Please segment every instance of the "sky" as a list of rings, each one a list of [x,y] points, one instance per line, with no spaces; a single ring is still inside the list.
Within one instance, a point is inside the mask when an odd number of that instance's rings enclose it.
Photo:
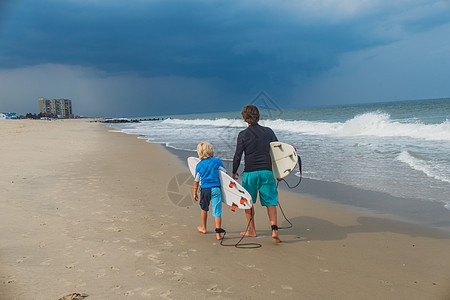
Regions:
[[[281,108],[290,108],[450,97],[450,0],[305,0],[299,1],[233,0],[0,0],[0,112],[38,113],[37,97],[72,99],[74,114],[93,117],[114,117],[151,116],[203,112],[239,111],[262,91]]]

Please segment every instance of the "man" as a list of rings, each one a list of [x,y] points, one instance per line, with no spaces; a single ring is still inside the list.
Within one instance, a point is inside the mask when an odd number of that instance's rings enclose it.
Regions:
[[[261,205],[266,206],[268,215],[272,228],[272,236],[275,242],[282,242],[278,236],[277,217],[278,193],[275,179],[272,172],[272,164],[270,154],[270,143],[278,140],[271,128],[261,126],[258,124],[260,116],[258,108],[253,105],[248,105],[243,108],[242,114],[244,121],[248,123],[248,127],[238,134],[236,150],[233,160],[233,172],[232,176],[235,180],[238,175],[237,171],[240,163],[243,152],[245,154],[244,161],[245,162],[242,185],[251,195],[254,203],[256,203],[258,192],[260,196]],[[248,222],[250,223],[248,231],[240,233],[242,235],[256,237],[256,231],[254,221],[254,208],[245,210]]]

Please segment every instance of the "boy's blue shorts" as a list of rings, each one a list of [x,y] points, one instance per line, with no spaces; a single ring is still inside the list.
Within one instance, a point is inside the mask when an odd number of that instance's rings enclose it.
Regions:
[[[259,190],[260,200],[262,206],[278,206],[278,191],[276,186],[276,182],[272,171],[266,170],[262,170],[260,171],[244,172],[242,186],[249,192],[252,197],[254,203],[256,203],[257,196]]]
[[[200,201],[199,206],[200,204],[200,208],[204,211],[209,211],[209,205],[211,201],[212,209],[212,216],[215,217],[221,217],[222,205],[221,192],[220,187],[214,187],[210,188],[201,188]]]

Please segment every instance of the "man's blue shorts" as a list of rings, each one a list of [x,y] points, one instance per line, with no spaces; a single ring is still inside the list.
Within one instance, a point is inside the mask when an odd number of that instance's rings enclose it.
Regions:
[[[222,206],[222,202],[221,193],[220,187],[214,187],[210,188],[201,188],[200,200],[200,204],[199,202],[200,208],[204,211],[209,211],[209,205],[211,202],[212,208],[212,216],[215,217],[221,217]]]
[[[262,206],[278,206],[278,192],[275,179],[272,171],[266,170],[260,170],[262,171],[243,172],[243,181],[242,186],[249,192],[252,197],[254,203],[256,203],[257,196],[259,190],[260,200]]]

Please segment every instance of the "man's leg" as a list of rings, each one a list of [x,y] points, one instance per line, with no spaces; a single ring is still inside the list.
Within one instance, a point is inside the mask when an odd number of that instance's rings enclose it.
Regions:
[[[267,206],[267,211],[271,225],[271,226],[277,226],[277,207],[275,206]],[[272,232],[272,236],[276,243],[277,242],[281,242],[281,241],[278,235],[278,229],[273,229]],[[271,227],[273,228],[275,227]]]
[[[257,237],[256,232],[254,221],[254,209],[252,208],[250,209],[246,209],[245,212],[247,219],[247,220],[249,223],[249,227],[248,231],[244,232],[241,232],[241,236],[242,235],[253,237]]]

